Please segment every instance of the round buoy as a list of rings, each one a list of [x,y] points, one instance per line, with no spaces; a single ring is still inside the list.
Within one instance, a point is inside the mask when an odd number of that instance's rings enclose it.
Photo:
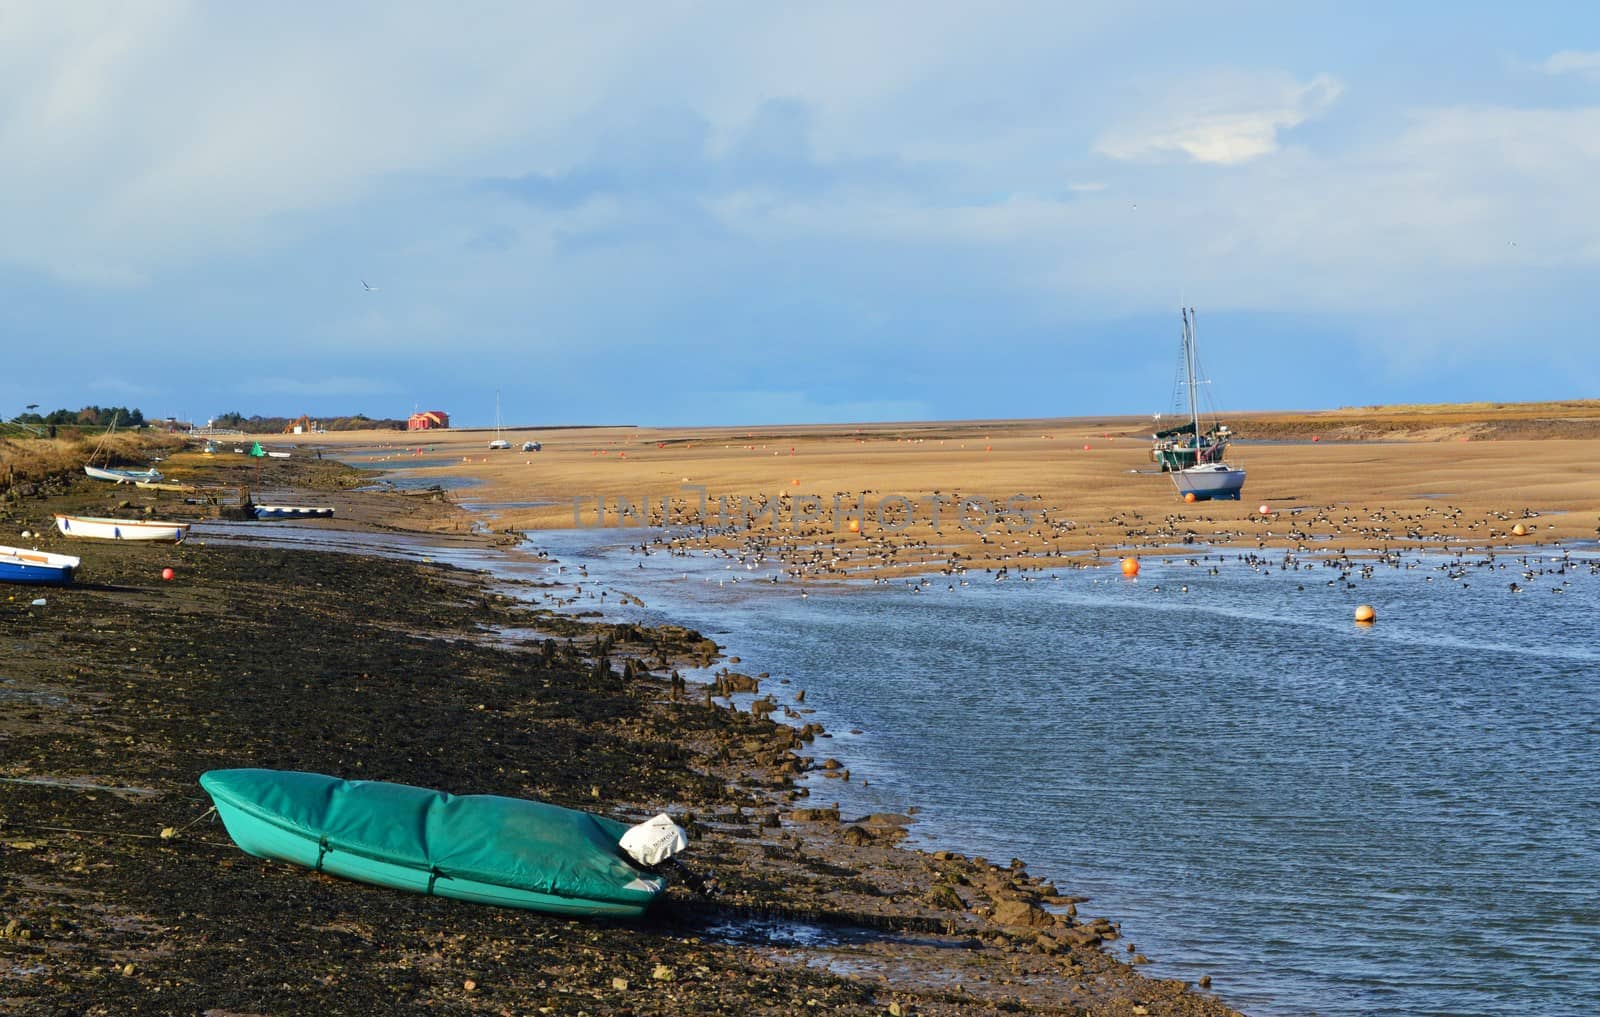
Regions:
[[[1517,523],[1512,529],[1512,533],[1516,536],[1526,536],[1528,531],[1525,525],[1521,523]]]
[[[175,575],[174,570],[170,567],[165,567],[161,573],[161,579],[171,581]]]
[[[860,524],[858,520],[853,519],[849,521],[848,527],[849,531],[853,533],[859,532]]]
[[[1192,492],[1185,492],[1183,500],[1187,503],[1193,503],[1197,500],[1196,495]]]
[[[1258,508],[1258,513],[1263,516],[1269,515],[1271,512],[1270,505],[1263,503]]]
[[[1363,604],[1356,607],[1354,617],[1356,622],[1364,624],[1372,624],[1376,619],[1375,609],[1371,605]]]
[[[1123,575],[1131,577],[1137,575],[1140,569],[1139,561],[1133,557],[1128,557],[1121,560],[1121,571]]]

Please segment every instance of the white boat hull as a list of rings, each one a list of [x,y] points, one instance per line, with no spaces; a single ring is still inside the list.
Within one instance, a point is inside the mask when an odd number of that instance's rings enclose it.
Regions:
[[[55,514],[56,525],[62,534],[73,537],[120,540],[180,542],[186,538],[191,524],[148,520],[136,520]]]
[[[136,470],[130,470],[103,468],[85,464],[84,469],[85,474],[91,478],[109,481],[116,483],[152,482],[161,480],[162,476],[156,469]]]
[[[1239,500],[1246,477],[1246,470],[1219,463],[1210,463],[1171,472],[1171,476],[1180,494],[1194,496],[1196,500],[1222,499],[1227,500]]]

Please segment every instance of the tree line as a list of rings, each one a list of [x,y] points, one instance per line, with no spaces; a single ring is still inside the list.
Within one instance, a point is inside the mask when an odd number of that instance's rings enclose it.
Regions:
[[[15,423],[38,426],[68,426],[109,427],[115,419],[119,427],[141,428],[147,422],[139,408],[117,407],[104,407],[92,405],[77,410],[59,409],[43,415],[36,412],[37,406],[29,406],[25,411],[14,418]]]
[[[89,405],[77,410],[58,409],[46,414],[39,414],[37,405],[31,405],[7,423],[28,427],[39,433],[60,427],[87,429],[109,428],[114,420],[118,428],[134,429],[150,426],[158,427],[171,426],[168,420],[147,420],[139,408]],[[301,418],[285,416],[244,415],[236,411],[216,416],[211,422],[215,427],[232,428],[252,433],[279,433]],[[376,419],[360,413],[348,416],[316,418],[316,427],[332,431],[372,429],[405,430],[407,421],[400,419]],[[189,426],[185,421],[179,428]],[[203,422],[193,422],[197,427]]]
[[[212,426],[235,429],[251,433],[279,433],[301,417],[252,415],[246,416],[237,412],[228,412],[212,418]],[[314,418],[313,423],[317,426],[330,431],[377,429],[405,430],[406,420],[387,418],[372,418],[360,413],[348,416]]]

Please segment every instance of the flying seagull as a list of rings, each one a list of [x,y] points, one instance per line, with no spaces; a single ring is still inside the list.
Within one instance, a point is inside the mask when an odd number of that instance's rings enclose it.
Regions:
[[[366,292],[376,292],[379,288],[367,284],[363,278],[361,284]]]

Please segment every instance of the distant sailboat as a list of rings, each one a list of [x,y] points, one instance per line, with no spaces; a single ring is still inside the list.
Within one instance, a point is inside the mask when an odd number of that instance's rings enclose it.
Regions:
[[[1187,435],[1193,462],[1188,465],[1170,467],[1170,474],[1177,489],[1186,500],[1239,499],[1246,476],[1244,469],[1228,465],[1223,460],[1228,445],[1226,428],[1213,425],[1210,431],[1202,432],[1200,424],[1198,362],[1195,341],[1195,310],[1185,307],[1182,311],[1183,323],[1183,368],[1190,420],[1184,427],[1167,432],[1166,436]]]
[[[496,438],[488,443],[489,450],[508,450],[512,447],[510,441],[503,438],[501,433],[502,429],[500,399],[500,394],[497,389],[496,398]]]

